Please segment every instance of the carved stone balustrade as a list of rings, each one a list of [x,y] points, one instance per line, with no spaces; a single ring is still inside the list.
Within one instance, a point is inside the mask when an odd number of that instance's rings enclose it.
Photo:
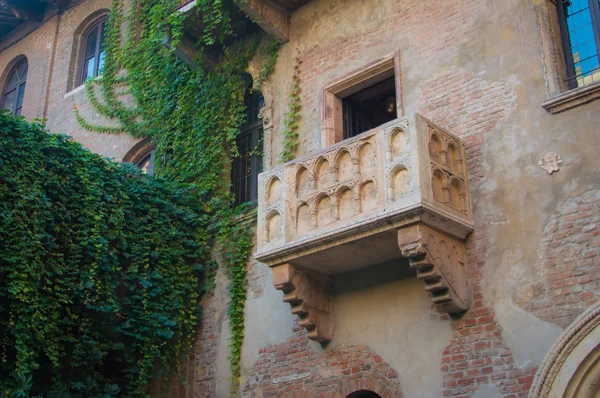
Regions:
[[[365,267],[397,261],[413,268],[438,307],[449,314],[466,311],[471,303],[466,277],[464,241],[473,228],[465,158],[464,142],[418,114],[393,121],[355,137],[302,157],[261,174],[259,180],[258,246],[255,258],[273,268],[275,288],[284,291],[284,300],[292,305],[292,312],[300,317],[300,324],[307,329],[309,338],[322,342],[330,341],[334,330],[333,310],[330,298],[332,276]]]

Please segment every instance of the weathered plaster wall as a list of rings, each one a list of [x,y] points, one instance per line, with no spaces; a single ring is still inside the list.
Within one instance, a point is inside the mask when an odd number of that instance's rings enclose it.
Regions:
[[[467,396],[525,396],[538,364],[560,332],[574,318],[597,299],[598,217],[595,189],[599,183],[595,146],[600,130],[599,102],[593,102],[553,116],[541,107],[546,95],[536,14],[536,1],[499,1],[465,0],[449,1],[323,0],[312,2],[292,14],[290,42],[282,47],[276,70],[271,80],[274,91],[274,133],[272,141],[274,160],[281,149],[284,112],[293,67],[299,62],[302,105],[299,155],[321,149],[321,123],[322,89],[329,83],[399,50],[401,59],[404,113],[419,112],[466,140],[474,216],[476,228],[468,243],[469,278],[474,300],[472,310],[458,320],[430,319],[425,293],[412,280],[402,279],[394,290],[387,283],[335,296],[336,330],[331,347],[341,344],[365,344],[398,371],[400,386],[406,396],[462,395]],[[549,175],[536,164],[548,152],[559,152],[564,162],[559,172]],[[427,374],[410,353],[413,349],[429,359],[430,368]],[[271,371],[260,367],[247,377],[258,376],[267,386]],[[384,331],[397,330],[420,337],[411,339],[395,339]],[[414,317],[389,315],[390,308],[412,313]],[[288,321],[278,322],[274,315],[269,327],[289,327]],[[271,369],[290,356],[271,358]],[[254,381],[255,393],[260,397],[260,381]],[[420,339],[429,341],[428,347],[419,346]],[[394,353],[404,347],[408,352]]]
[[[599,220],[597,142],[600,131],[600,100],[551,116],[540,104],[547,98],[535,8],[540,0],[314,0],[292,14],[290,41],[281,48],[276,70],[269,80],[273,89],[272,159],[276,159],[282,148],[282,132],[293,67],[299,62],[302,105],[299,155],[320,149],[322,89],[326,84],[398,51],[401,57],[404,113],[419,112],[466,140],[475,231],[468,241],[468,277],[473,296],[473,308],[461,318],[449,319],[430,309],[430,300],[417,279],[394,269],[377,269],[337,278],[334,302],[337,327],[333,341],[325,348],[308,341],[272,284],[271,274],[264,264],[249,262],[249,296],[246,308],[246,338],[242,356],[242,392],[244,396],[275,396],[297,390],[331,394],[371,383],[372,388],[413,397],[465,396],[476,397],[525,397],[538,364],[562,328],[599,298]],[[66,11],[0,54],[0,71],[21,53],[29,58],[29,73],[23,114],[30,119],[47,114],[50,130],[68,133],[95,152],[120,160],[137,141],[126,135],[107,135],[85,132],[78,126],[71,109],[75,106],[93,123],[101,120],[88,105],[84,91],[69,85],[78,27],[109,5],[109,0],[87,0]],[[222,397],[229,396],[228,330],[226,312],[228,279],[220,272],[215,291],[203,299],[204,317],[188,371],[187,396]],[[549,175],[536,164],[546,152],[558,152],[564,160],[560,172]],[[50,74],[54,49],[57,55]]]

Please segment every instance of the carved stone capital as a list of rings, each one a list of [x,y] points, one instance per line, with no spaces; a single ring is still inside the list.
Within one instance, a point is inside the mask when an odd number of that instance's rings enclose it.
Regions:
[[[422,224],[417,224],[398,230],[398,243],[403,257],[407,257],[411,268],[416,269],[418,279],[424,282],[426,291],[430,293],[433,301],[441,311],[452,314],[466,311],[470,306],[470,293],[467,284],[465,250],[464,242],[445,234],[432,229]]]
[[[266,129],[270,129],[273,125],[272,124],[272,109],[270,105],[268,105],[263,107],[259,110],[258,117],[258,118],[262,119],[263,123],[263,127],[266,131]]]
[[[288,263],[285,263],[272,267],[275,288],[284,292],[283,301],[289,303],[291,307],[291,312],[300,318],[299,324],[306,329],[308,338],[324,344],[330,341],[333,335],[335,325],[334,321],[333,306],[329,292],[331,291],[331,277],[305,270],[300,269]]]

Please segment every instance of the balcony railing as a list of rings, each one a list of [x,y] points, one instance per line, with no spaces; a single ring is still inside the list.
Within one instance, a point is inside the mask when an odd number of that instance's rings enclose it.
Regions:
[[[468,293],[464,276],[464,240],[472,227],[464,144],[461,140],[419,115],[396,120],[320,151],[299,158],[261,174],[259,178],[258,246],[255,258],[273,267],[276,287],[286,292],[287,299],[306,322],[309,307],[322,318],[327,309],[322,297],[312,304],[305,300],[298,303],[298,286],[292,280],[294,275],[302,274],[304,279],[319,280],[320,289],[327,288],[327,280],[334,275],[407,257],[436,304],[448,312],[464,311],[468,306]],[[316,332],[315,322],[307,322],[315,340],[327,341],[333,330]],[[312,293],[312,302],[318,296]]]

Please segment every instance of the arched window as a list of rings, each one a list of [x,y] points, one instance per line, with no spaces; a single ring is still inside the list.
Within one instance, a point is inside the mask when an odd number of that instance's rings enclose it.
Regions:
[[[233,158],[232,165],[232,187],[235,198],[235,206],[239,205],[243,203],[255,201],[257,199],[258,175],[262,170],[263,164],[263,125],[262,121],[258,116],[260,110],[264,105],[262,94],[257,90],[252,90],[251,85],[247,90],[245,95],[246,115],[246,120],[239,133],[236,142],[239,154]]]
[[[14,115],[21,116],[28,69],[28,63],[25,58],[17,63],[9,74],[4,89],[2,99],[2,108],[10,111]]]
[[[152,150],[140,158],[135,164],[138,168],[139,168],[146,174],[150,175],[154,175],[154,167],[155,149],[152,149]]]
[[[103,17],[90,27],[83,36],[82,45],[83,45],[82,52],[79,79],[79,83],[82,84],[87,80],[101,74],[104,66],[105,53],[104,42],[105,27],[107,18]]]
[[[147,138],[134,145],[124,157],[122,161],[125,162],[134,164],[145,173],[149,175],[154,175],[156,144]]]

